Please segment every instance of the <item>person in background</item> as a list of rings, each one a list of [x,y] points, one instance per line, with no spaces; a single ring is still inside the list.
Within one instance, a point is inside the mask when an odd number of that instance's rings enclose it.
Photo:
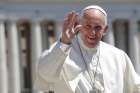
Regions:
[[[97,5],[91,5],[84,8],[81,13],[80,16],[75,12],[74,11],[67,14],[67,15],[64,19],[63,30],[60,39],[51,46],[49,50],[45,50],[42,54],[37,65],[36,73],[36,77],[35,88],[39,90],[49,92],[47,91],[52,91],[55,93],[140,93],[140,78],[135,71],[131,61],[130,59],[125,52],[117,48],[102,41],[101,40],[102,38],[106,33],[108,29],[107,18],[107,14],[104,9]]]

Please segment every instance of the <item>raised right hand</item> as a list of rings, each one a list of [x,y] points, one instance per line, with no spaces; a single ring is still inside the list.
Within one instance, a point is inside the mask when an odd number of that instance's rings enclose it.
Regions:
[[[73,12],[68,13],[65,18],[64,21],[63,26],[63,30],[61,40],[62,43],[66,44],[70,44],[72,39],[76,34],[79,30],[80,32],[79,28],[80,30],[80,25],[78,25],[78,14],[75,14],[77,13],[73,11]]]

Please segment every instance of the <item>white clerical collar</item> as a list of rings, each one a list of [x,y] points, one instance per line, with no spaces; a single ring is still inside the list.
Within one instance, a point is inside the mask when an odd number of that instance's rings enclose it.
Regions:
[[[78,40],[81,47],[82,48],[88,52],[95,52],[93,53],[97,52],[98,48],[99,48],[99,44],[97,44],[95,48],[89,48],[86,46],[81,38],[80,33],[78,35]]]

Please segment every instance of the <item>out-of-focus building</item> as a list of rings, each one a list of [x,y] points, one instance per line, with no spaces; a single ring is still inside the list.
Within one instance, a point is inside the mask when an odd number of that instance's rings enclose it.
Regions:
[[[39,57],[42,51],[49,48],[51,44],[57,40],[62,30],[63,19],[66,13],[74,10],[79,13],[85,6],[93,4],[97,4],[102,6],[106,10],[108,14],[108,18],[109,30],[107,34],[102,40],[124,50],[130,57],[137,72],[140,76],[140,67],[139,69],[140,63],[140,0],[0,0],[0,93],[44,93],[42,92],[38,92],[33,89],[33,82],[35,79],[35,68]]]

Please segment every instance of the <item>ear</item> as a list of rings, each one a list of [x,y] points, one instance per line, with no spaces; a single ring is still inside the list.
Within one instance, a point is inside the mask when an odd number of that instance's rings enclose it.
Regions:
[[[105,35],[107,33],[108,29],[108,25],[104,28],[103,35]]]

